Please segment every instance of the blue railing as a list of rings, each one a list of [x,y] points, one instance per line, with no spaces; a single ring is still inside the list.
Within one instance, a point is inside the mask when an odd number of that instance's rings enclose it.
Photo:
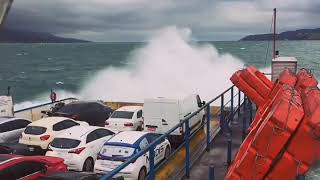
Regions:
[[[190,174],[190,145],[189,147],[190,142],[190,138],[193,134],[190,133],[189,121],[192,117],[196,115],[201,111],[205,109],[206,111],[206,123],[203,125],[206,125],[207,136],[206,137],[206,149],[209,150],[210,144],[212,140],[210,131],[211,123],[210,124],[211,118],[211,112],[210,105],[220,99],[220,125],[222,130],[228,130],[229,123],[233,118],[236,112],[240,114],[241,101],[246,98],[241,99],[241,94],[240,89],[235,95],[234,92],[235,86],[232,86],[226,90],[216,97],[209,101],[197,110],[186,117],[179,123],[168,131],[162,135],[150,144],[144,149],[135,154],[130,158],[112,171],[104,175],[100,180],[106,180],[111,179],[123,169],[138,158],[143,155],[147,152],[149,152],[150,159],[149,164],[150,168],[149,175],[149,179],[154,180],[155,178],[155,169],[154,158],[155,154],[154,150],[157,144],[158,144],[170,135],[174,131],[182,126],[186,127],[185,136],[185,140],[180,147],[184,147],[186,151],[185,156],[185,176],[188,178]],[[238,105],[235,111],[234,102],[237,95],[238,97]],[[228,114],[226,114],[226,106],[227,108],[230,102],[230,109]],[[230,99],[225,103],[228,92],[229,94]],[[232,154],[229,151],[228,154]],[[227,160],[230,161],[231,164],[231,160]]]
[[[66,99],[57,100],[59,101],[45,103],[30,107],[21,109],[14,111],[14,113],[16,113],[28,110],[33,109],[44,106],[53,104],[66,101],[71,100],[78,100],[75,98],[64,98]]]

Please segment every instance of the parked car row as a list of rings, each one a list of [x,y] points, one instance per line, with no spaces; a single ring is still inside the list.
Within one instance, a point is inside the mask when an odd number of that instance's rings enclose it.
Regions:
[[[11,159],[3,161],[13,162],[17,157],[23,161],[29,161],[29,159],[23,160],[27,156],[32,155],[46,155],[44,156],[36,156],[40,159],[47,159],[47,161],[54,161],[53,166],[60,164],[56,170],[48,171],[49,165],[45,164],[43,169],[36,169],[37,173],[25,173],[24,179],[36,179],[41,176],[41,179],[61,179],[74,176],[85,177],[91,177],[98,178],[102,174],[108,173],[133,156],[138,152],[145,149],[149,144],[153,142],[162,134],[166,132],[204,104],[198,95],[192,95],[182,100],[163,98],[146,99],[143,106],[124,106],[114,111],[110,108],[99,102],[88,102],[78,101],[67,104],[58,104],[49,111],[43,112],[49,116],[33,122],[19,118],[6,118],[6,120],[0,119],[0,142],[0,153],[9,154],[18,154],[26,156],[10,155]],[[132,163],[120,171],[115,178],[134,179],[144,179],[149,172],[149,150],[141,156]],[[155,146],[155,155],[154,160],[156,166],[163,160],[169,157],[172,147],[169,139],[165,139]],[[202,124],[205,113],[201,111],[198,115],[188,121],[192,132]],[[10,134],[9,131],[16,132],[9,136],[2,136],[1,130],[1,124],[14,120],[15,129],[11,129],[5,134]],[[178,137],[183,140],[185,126],[172,133],[173,137]],[[3,177],[17,177],[9,173],[13,170],[3,170]],[[96,174],[88,173],[64,172],[68,170],[83,172],[93,172]],[[15,143],[11,143],[15,139],[19,139],[19,144]],[[39,176],[30,175],[32,174],[38,174]],[[0,156],[0,166],[1,164],[1,154]]]

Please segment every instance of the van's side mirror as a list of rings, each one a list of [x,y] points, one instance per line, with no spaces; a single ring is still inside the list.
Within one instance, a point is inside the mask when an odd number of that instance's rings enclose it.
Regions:
[[[206,103],[206,101],[204,101],[203,100],[202,105],[205,105]]]

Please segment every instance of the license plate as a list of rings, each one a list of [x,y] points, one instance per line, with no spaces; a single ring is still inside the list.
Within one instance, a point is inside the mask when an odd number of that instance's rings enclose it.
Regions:
[[[148,130],[151,131],[156,131],[156,128],[152,127],[148,127]]]
[[[28,147],[29,149],[29,151],[34,151],[34,147]]]
[[[57,152],[58,156],[65,158],[69,158],[71,156],[69,154],[65,153],[58,153]]]

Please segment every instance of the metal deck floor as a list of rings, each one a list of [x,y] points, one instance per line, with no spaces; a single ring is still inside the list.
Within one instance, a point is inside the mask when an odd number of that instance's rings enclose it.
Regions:
[[[212,142],[210,147],[211,147],[209,152],[205,151],[196,163],[192,166],[189,179],[195,180],[199,179],[200,180],[209,179],[209,166],[214,166],[215,180],[223,180],[227,172],[227,137],[224,131],[220,131]],[[242,142],[242,134],[243,118],[248,119],[248,113],[244,114],[242,112],[240,119],[236,116],[233,121],[230,125],[232,132],[232,160],[240,146]],[[185,179],[187,178],[182,178]]]

